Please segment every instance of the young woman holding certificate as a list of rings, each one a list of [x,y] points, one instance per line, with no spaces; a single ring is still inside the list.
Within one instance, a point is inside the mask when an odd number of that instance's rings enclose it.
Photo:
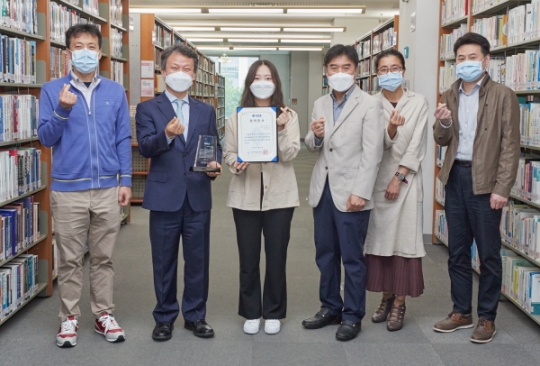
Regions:
[[[243,328],[246,334],[255,334],[259,331],[261,315],[265,321],[264,331],[268,334],[277,334],[281,327],[280,319],[285,318],[287,301],[286,284],[286,258],[294,207],[299,206],[298,188],[292,161],[297,155],[300,149],[300,136],[298,116],[295,112],[284,105],[281,83],[276,67],[270,61],[260,60],[251,65],[246,77],[244,90],[241,101],[242,108],[262,107],[275,107],[277,115],[275,126],[277,137],[277,162],[246,162],[238,157],[239,143],[245,143],[241,137],[239,142],[238,113],[233,113],[226,122],[224,159],[233,174],[229,189],[227,206],[232,208],[237,234],[240,264],[240,278],[239,315],[247,319]],[[260,267],[261,233],[265,236],[266,271],[264,283],[264,290],[261,295]]]
[[[394,331],[402,329],[405,310],[405,296],[417,297],[423,293],[424,286],[421,257],[425,256],[422,231],[422,204],[423,196],[421,163],[425,155],[426,147],[426,132],[428,116],[428,105],[425,97],[402,87],[405,59],[399,51],[391,49],[379,54],[374,62],[382,91],[375,96],[381,99],[387,123],[384,139],[384,151],[373,193],[374,206],[370,218],[365,246],[365,252],[367,264],[367,290],[383,293],[381,304],[372,317],[372,321],[376,323],[387,321],[387,330]]]

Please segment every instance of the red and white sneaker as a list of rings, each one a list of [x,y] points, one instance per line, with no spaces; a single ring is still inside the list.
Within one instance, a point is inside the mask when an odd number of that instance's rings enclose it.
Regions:
[[[125,334],[122,328],[118,324],[114,318],[113,314],[103,313],[101,317],[95,321],[95,332],[105,336],[106,340],[112,343],[117,342],[121,342],[125,340]]]
[[[77,343],[77,339],[78,323],[74,316],[68,316],[61,324],[57,336],[57,346],[64,348],[74,347]]]

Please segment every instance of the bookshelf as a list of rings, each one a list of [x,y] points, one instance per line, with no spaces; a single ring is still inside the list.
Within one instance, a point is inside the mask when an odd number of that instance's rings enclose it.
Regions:
[[[1,18],[0,23],[0,33],[6,42],[13,42],[19,48],[21,64],[14,63],[10,71],[0,79],[0,97],[5,108],[11,97],[18,104],[26,103],[25,108],[11,123],[10,133],[4,133],[8,124],[4,120],[4,131],[0,131],[0,173],[6,172],[9,163],[13,172],[23,169],[25,174],[35,180],[34,186],[20,181],[7,184],[3,179],[0,185],[0,210],[19,208],[25,217],[19,221],[17,231],[22,239],[14,245],[0,234],[0,262],[0,286],[5,285],[6,268],[22,272],[22,268],[17,263],[23,265],[27,274],[38,274],[33,279],[29,276],[26,281],[21,281],[22,296],[14,300],[15,305],[6,312],[0,311],[0,326],[6,322],[36,296],[51,296],[53,292],[53,269],[54,265],[52,219],[50,204],[50,171],[52,164],[52,151],[40,143],[36,133],[37,119],[37,106],[41,87],[46,81],[66,75],[70,67],[66,57],[64,33],[68,25],[84,22],[100,25],[103,36],[103,56],[99,65],[100,74],[106,77],[117,75],[117,81],[123,84],[127,92],[129,88],[127,76],[129,69],[129,34],[126,29],[128,16],[129,0],[94,0],[89,2],[82,0],[34,0],[21,2],[16,8],[20,13],[11,13],[12,20]],[[0,211],[1,225],[8,229],[9,225],[8,213]],[[17,162],[7,159],[5,151],[18,152]],[[6,192],[12,185],[17,186],[17,191]],[[118,21],[110,22],[118,17],[122,17],[122,24]],[[25,10],[35,11],[31,17],[30,11],[23,17]],[[125,71],[121,73],[118,64],[123,65]],[[32,204],[31,208],[24,208],[25,203]],[[116,37],[113,45],[111,37]],[[129,216],[129,208],[124,215]],[[31,6],[26,10],[24,4]]]
[[[154,14],[146,14],[130,13],[130,24],[136,31],[131,34],[130,45],[130,81],[132,85],[141,85],[140,89],[132,89],[130,95],[130,104],[132,108],[132,127],[133,137],[132,141],[133,153],[133,194],[132,203],[142,203],[146,180],[151,162],[139,153],[136,137],[135,122],[134,118],[136,105],[141,102],[148,100],[162,93],[166,86],[160,74],[160,58],[164,49],[176,43],[181,43],[194,49],[200,58],[197,73],[197,77],[189,91],[189,95],[213,106],[216,110],[218,132],[222,135],[224,131],[224,105],[225,99],[224,78],[215,73],[215,62],[198,50],[180,34],[172,29],[169,25]]]
[[[356,83],[361,89],[371,94],[375,94],[379,91],[378,80],[374,64],[376,56],[384,50],[391,48],[398,49],[398,40],[399,16],[397,15],[381,24],[356,40],[354,45],[359,56],[358,73],[356,77]]]
[[[540,120],[535,112],[540,110],[538,71],[533,65],[539,59],[540,33],[540,24],[534,20],[540,15],[540,0],[519,1],[515,0],[440,0],[440,24],[438,100],[457,78],[455,74],[455,58],[453,52],[453,44],[462,34],[471,31],[481,34],[489,40],[491,45],[489,73],[492,79],[513,89],[518,96],[521,108],[521,150],[526,159],[522,158],[518,172],[518,176],[510,197],[509,205],[504,208],[501,223],[503,266],[503,282],[505,270],[505,259],[517,257],[527,261],[527,267],[531,267],[531,274],[522,269],[520,276],[532,275],[533,269],[540,271],[540,244],[536,245],[536,222],[540,230],[540,196],[536,192],[536,173],[540,167],[540,132],[535,127]],[[445,156],[445,148],[436,145],[435,158],[434,197],[432,242],[447,245],[444,211],[444,187],[437,178]],[[503,284],[503,295],[540,325],[540,314],[531,314],[532,307],[527,304],[526,296],[520,298]],[[514,267],[510,267],[510,276],[513,282],[512,286],[523,292],[529,291],[528,285],[519,278],[514,278]],[[478,272],[480,265],[472,252],[474,270]],[[540,243],[540,231],[537,242]]]

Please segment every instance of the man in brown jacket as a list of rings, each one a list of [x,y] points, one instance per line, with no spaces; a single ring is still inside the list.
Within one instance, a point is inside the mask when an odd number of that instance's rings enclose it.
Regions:
[[[449,253],[448,268],[451,281],[451,294],[453,309],[447,318],[434,325],[434,330],[440,332],[452,332],[460,329],[473,327],[472,308],[472,288],[471,245],[475,239],[481,262],[478,301],[478,323],[471,336],[471,342],[486,343],[491,341],[496,332],[494,323],[500,294],[502,277],[500,224],[502,209],[506,204],[516,177],[520,151],[519,108],[517,97],[511,89],[492,81],[485,71],[490,59],[489,53],[490,45],[487,39],[477,33],[467,33],[457,40],[454,46],[458,79],[443,95],[441,102],[435,111],[434,138],[437,144],[448,147],[443,166],[438,177],[446,187],[445,209],[449,238]]]

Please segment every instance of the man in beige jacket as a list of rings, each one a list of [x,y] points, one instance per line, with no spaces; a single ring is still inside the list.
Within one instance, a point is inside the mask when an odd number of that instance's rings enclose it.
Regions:
[[[311,128],[304,140],[309,151],[319,154],[311,179],[309,203],[313,208],[315,233],[316,261],[321,273],[320,290],[321,310],[313,317],[303,321],[303,326],[308,329],[316,329],[331,324],[341,324],[336,333],[337,340],[347,341],[355,338],[360,330],[365,311],[366,267],[363,250],[370,214],[373,204],[371,200],[376,179],[383,152],[383,136],[385,125],[382,119],[383,111],[380,101],[364,92],[354,83],[358,61],[356,50],[352,46],[334,45],[325,56],[326,75],[333,92],[316,100],[313,108]],[[343,300],[340,294],[341,261],[343,261],[345,272],[345,295]]]

